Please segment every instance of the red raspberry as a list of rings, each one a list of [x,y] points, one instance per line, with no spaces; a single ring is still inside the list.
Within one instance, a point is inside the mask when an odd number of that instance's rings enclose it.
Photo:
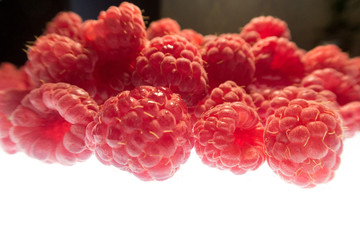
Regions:
[[[346,74],[354,78],[357,84],[360,84],[360,57],[355,57],[350,59],[349,60],[345,67],[345,74]]]
[[[340,107],[340,114],[342,118],[344,127],[344,137],[348,138],[353,137],[356,133],[360,131],[360,101],[355,101],[348,103]]]
[[[0,66],[0,90],[13,89],[23,90],[30,89],[32,88],[34,84],[32,81],[25,72],[23,67],[17,68],[14,64],[7,62],[2,62]]]
[[[64,165],[71,165],[78,161],[82,161],[90,157],[91,152],[85,145],[85,130],[88,123],[92,121],[98,110],[98,106],[89,96],[87,92],[76,86],[64,83],[47,83],[38,88],[34,89],[27,95],[23,98],[21,103],[11,115],[11,121],[13,125],[10,131],[10,137],[16,143],[17,147],[31,157],[41,160],[48,163],[58,162]]]
[[[268,161],[271,168],[286,181],[305,187],[313,187],[321,183],[325,183],[332,179],[335,171],[338,167],[340,163],[340,156],[343,144],[341,123],[340,119],[335,111],[318,102],[301,99],[295,99],[288,102],[288,104],[277,109],[273,115],[269,117],[264,132],[264,136],[265,150],[269,156]]]
[[[109,98],[116,95],[125,90],[129,90],[135,88],[131,82],[131,76],[135,68],[131,65],[124,65],[123,63],[115,61],[98,61],[95,67],[93,74],[95,81],[96,93],[93,98],[98,104],[102,104]]]
[[[245,86],[252,82],[255,70],[254,60],[255,61],[250,45],[243,40],[238,34],[223,34],[204,44],[201,52],[204,63],[205,69],[208,75],[209,83],[211,90],[227,80],[231,80],[235,82],[240,86],[245,85]]]
[[[42,82],[49,83],[66,82],[83,88],[93,93],[92,87],[93,88],[91,80],[97,58],[90,51],[86,49],[79,43],[67,37],[54,34],[48,34],[37,39],[34,45],[28,50],[28,60],[25,67],[26,71],[37,86]]]
[[[155,21],[151,22],[149,26],[146,31],[146,35],[148,40],[150,40],[156,37],[161,37],[167,35],[180,33],[180,26],[176,20],[169,18],[162,18],[162,19]]]
[[[264,124],[266,121],[267,116],[266,112],[270,106],[270,102],[273,92],[284,88],[286,86],[278,85],[269,86],[265,84],[260,84],[256,82],[252,83],[252,84],[248,85],[246,89],[249,94],[250,95],[255,106],[255,108],[260,118],[260,121]]]
[[[130,172],[142,180],[146,181],[153,180],[164,180],[170,178],[188,158],[193,145],[190,117],[185,104],[178,95],[173,93],[169,89],[162,87],[140,86],[130,91],[125,91],[116,96],[111,98],[106,101],[93,122],[90,123],[87,128],[87,145],[95,150],[97,158],[103,163],[107,165],[113,165],[123,170]]]
[[[6,90],[0,90],[0,145],[6,153],[12,154],[17,153],[18,149],[16,145],[10,138],[9,134],[12,124],[10,120],[10,116],[20,103],[23,98],[30,90],[14,89],[8,89]]]
[[[355,80],[352,78],[339,72],[334,69],[330,68],[325,68],[323,69],[315,70],[304,78],[301,83],[302,86],[316,90],[324,90],[322,89],[328,90],[334,93],[336,97],[337,102],[341,105],[354,101],[360,101],[360,85],[357,85]]]
[[[132,76],[132,83],[136,86],[147,85],[168,87],[174,92],[180,94],[189,108],[195,106],[202,98],[206,96],[208,89],[208,80],[198,48],[181,36],[175,35],[167,35],[165,36],[152,39],[147,47],[143,49],[140,56],[136,59],[136,65],[135,70]]]
[[[179,35],[185,37],[185,38],[196,46],[199,47],[203,44],[203,35],[199,33],[192,29],[184,29],[180,31]]]
[[[248,171],[257,169],[264,161],[263,142],[263,126],[259,121],[258,116],[255,110],[241,102],[233,102],[231,103],[224,103],[216,106],[203,114],[200,120],[197,121],[194,126],[195,148],[197,153],[206,165],[220,169],[229,169],[236,174],[243,174]]]
[[[250,31],[248,32],[242,32],[240,33],[240,37],[242,37],[246,42],[252,46],[258,41],[261,39],[259,33],[255,31]]]
[[[81,32],[82,18],[77,14],[75,12],[69,11],[68,12],[63,11],[59,13],[46,25],[46,29],[44,34],[49,34],[53,33],[64,36],[68,37],[77,42],[81,42],[83,41]]]
[[[259,38],[262,39],[273,36],[285,38],[290,40],[291,36],[290,31],[285,21],[282,20],[278,18],[276,18],[272,16],[260,16],[254,18],[248,23],[247,23],[241,31],[241,36],[245,38],[246,39],[254,39],[254,37],[252,37],[257,35],[254,32],[258,33]],[[250,35],[251,37],[248,36]]]
[[[307,52],[304,56],[304,61],[306,72],[309,73],[319,69],[332,68],[338,71],[343,72],[346,65],[350,57],[337,46],[332,44],[325,45],[318,46]]]
[[[253,53],[255,57],[255,65],[256,69],[255,73],[256,81],[270,85],[291,85],[298,82],[303,78],[304,74],[303,51],[299,49],[294,42],[292,42],[285,38],[269,37],[264,39],[259,40],[252,48]]]
[[[255,108],[255,106],[251,98],[242,87],[238,86],[235,82],[231,81],[227,81],[221,84],[216,88],[213,89],[210,94],[199,103],[194,109],[194,115],[195,119],[200,119],[202,114],[220,104],[227,102],[242,102],[246,105],[250,107]]]
[[[203,38],[203,41],[202,46],[205,46],[208,42],[212,41],[218,37],[217,35],[211,34],[207,34],[209,35],[205,35]]]
[[[261,116],[261,121],[264,125],[268,117],[272,115],[276,111],[280,108],[288,105],[289,101],[296,99],[301,99],[315,101],[325,105],[337,111],[339,107],[336,103],[336,95],[331,92],[326,90],[322,90],[317,92],[313,90],[308,88],[292,86],[288,86],[283,89],[279,90],[275,90],[270,93],[269,94],[266,100],[263,101],[259,107],[261,111],[260,118]]]
[[[129,62],[136,58],[141,49],[145,46],[146,36],[145,26],[141,12],[141,10],[135,5],[128,2],[122,2],[119,7],[113,6],[109,7],[106,11],[101,11],[98,17],[98,20],[89,20],[84,23],[83,28],[83,36],[87,45],[93,48],[99,55],[101,59],[110,60],[117,60],[121,59],[125,62]]]

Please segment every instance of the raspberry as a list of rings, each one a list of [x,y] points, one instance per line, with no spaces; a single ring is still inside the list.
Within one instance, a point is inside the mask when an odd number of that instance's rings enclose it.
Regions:
[[[201,52],[204,63],[205,69],[208,75],[209,83],[211,90],[227,80],[231,80],[235,82],[239,85],[248,85],[253,80],[253,76],[255,71],[254,56],[252,53],[250,45],[243,40],[238,34],[222,34],[204,45]]]
[[[5,90],[0,90],[0,145],[6,153],[12,154],[17,153],[18,149],[16,145],[10,138],[9,132],[12,126],[10,119],[11,115],[18,105],[20,105],[21,101],[25,95],[29,92],[29,90],[17,89],[9,89]]]
[[[256,82],[253,83],[249,85],[248,85],[246,89],[252,99],[253,103],[254,103],[256,110],[260,118],[260,121],[264,124],[266,121],[267,116],[266,112],[270,106],[270,102],[273,92],[274,92],[281,89],[285,87],[286,86],[278,85],[269,86],[265,84],[260,84]]]
[[[336,102],[336,95],[331,92],[326,90],[316,91],[312,89],[301,87],[289,86],[281,90],[277,90],[271,93],[270,99],[270,103],[266,113],[266,118],[267,118],[280,108],[285,106],[292,100],[296,99],[300,99],[318,102],[319,103],[325,105],[330,108],[337,111],[340,108]]]
[[[258,41],[260,40],[260,36],[258,32],[254,31],[251,31],[247,32],[242,32],[240,33],[240,37],[242,37],[246,42],[252,46]]]
[[[167,35],[162,37],[158,37],[151,40],[148,46],[142,50],[141,55],[136,60],[136,66],[132,78],[132,83],[136,86],[145,85],[169,87],[174,92],[180,94],[188,107],[194,107],[202,98],[206,96],[208,89],[208,80],[198,48],[181,36],[175,35]]]
[[[338,46],[331,44],[326,45],[318,46],[307,52],[304,56],[304,61],[306,72],[309,73],[319,69],[332,68],[340,72],[344,72],[344,69],[349,59],[348,54],[344,53]]]
[[[194,109],[194,115],[195,119],[200,119],[202,114],[216,106],[226,102],[242,102],[246,105],[254,108],[255,106],[251,98],[242,87],[238,86],[235,82],[231,81],[227,81],[219,85],[219,87],[213,89],[210,94],[199,103]]]
[[[348,103],[340,107],[340,111],[339,112],[342,118],[344,127],[344,137],[349,138],[354,136],[356,132],[360,132],[360,101],[354,101],[349,103]]]
[[[199,33],[192,29],[184,29],[180,31],[179,35],[185,37],[185,38],[196,46],[199,47],[203,44],[203,35]]]
[[[235,174],[243,174],[250,170],[255,170],[264,162],[263,141],[263,126],[259,121],[258,116],[255,110],[241,102],[234,102],[230,103],[224,103],[216,106],[203,114],[200,120],[197,121],[194,126],[195,146],[196,151],[199,156],[206,165],[220,169],[228,169]]]
[[[38,88],[34,89],[22,99],[21,103],[11,115],[11,122],[13,126],[10,131],[10,136],[20,150],[24,152],[31,157],[50,163],[56,162],[65,165],[71,165],[78,161],[82,161],[88,158],[92,153],[85,145],[85,130],[88,123],[92,121],[98,110],[98,106],[89,96],[87,92],[76,86],[64,83],[47,83]]]
[[[290,40],[291,36],[290,31],[285,21],[282,20],[278,18],[276,18],[272,16],[261,16],[253,18],[249,23],[247,23],[241,31],[241,36],[245,38],[246,39],[254,39],[253,35],[257,36],[254,32],[258,33],[259,38],[262,39],[273,36],[285,38]],[[251,37],[248,36],[250,35]]]
[[[25,72],[24,67],[17,68],[14,64],[7,62],[3,62],[0,66],[0,90],[12,89],[16,89],[23,90],[30,89],[32,88],[34,84],[32,81]]]
[[[336,96],[337,102],[341,105],[354,101],[360,101],[360,85],[357,85],[355,80],[352,78],[339,72],[334,69],[330,68],[325,68],[323,69],[315,70],[304,78],[301,83],[302,86],[316,90],[321,90],[323,89],[332,91]]]
[[[252,48],[253,53],[255,57],[255,65],[256,69],[255,74],[256,81],[270,85],[291,85],[299,82],[303,78],[304,74],[303,52],[298,48],[294,42],[292,42],[285,38],[269,37],[264,39],[259,40]]]
[[[178,95],[173,93],[169,89],[162,87],[140,86],[130,91],[125,91],[114,97],[109,98],[105,103],[94,120],[88,125],[86,133],[87,139],[87,145],[94,150],[97,157],[101,162],[107,165],[112,165],[129,172],[144,181],[155,180],[164,180],[170,178],[188,158],[193,145],[190,117],[187,111],[186,105]]]
[[[346,65],[344,70],[346,74],[354,78],[357,84],[360,84],[360,57],[356,57],[349,59],[349,60]]]
[[[211,34],[207,34],[209,35],[205,35],[203,38],[203,41],[202,46],[205,46],[208,42],[212,41],[218,37],[217,35]]]
[[[83,31],[83,36],[87,45],[95,50],[103,60],[117,60],[121,59],[125,62],[129,62],[136,58],[141,49],[145,46],[146,36],[145,26],[140,9],[136,6],[128,2],[122,2],[119,7],[113,6],[109,7],[106,11],[101,11],[97,20],[89,20],[84,23],[82,33]]]
[[[171,34],[176,34],[180,33],[180,26],[176,20],[169,18],[162,18],[162,19],[155,21],[151,22],[149,26],[146,31],[146,35],[148,40],[150,40],[156,37],[160,37]]]
[[[26,71],[37,86],[42,82],[47,83],[52,83],[63,82],[79,86],[90,92],[93,92],[92,87],[93,84],[91,80],[97,58],[93,53],[86,49],[79,43],[67,37],[54,34],[48,34],[37,39],[34,45],[28,49],[28,60],[25,67]]]
[[[326,90],[322,90],[317,92],[311,89],[302,87],[288,86],[283,89],[271,91],[265,100],[261,102],[259,107],[261,111],[260,118],[262,123],[265,124],[268,117],[272,115],[278,109],[288,105],[289,101],[296,99],[301,99],[314,101],[325,105],[337,111],[339,107],[336,103],[336,96],[331,92]]]
[[[318,102],[301,99],[295,99],[288,102],[288,104],[277,109],[273,115],[268,118],[264,132],[264,138],[265,150],[269,156],[268,162],[273,171],[289,182],[305,187],[313,187],[321,183],[326,183],[334,177],[334,174],[340,163],[340,156],[343,144],[341,123],[340,119],[335,111]]]
[[[46,26],[45,35],[48,34],[54,33],[59,35],[68,37],[73,40],[77,42],[81,42],[83,41],[81,32],[82,18],[77,14],[75,12],[69,11],[68,12],[62,11],[57,14]]]
[[[95,67],[93,74],[95,81],[96,93],[94,99],[98,104],[102,104],[109,98],[116,95],[125,90],[129,90],[135,87],[133,85],[131,82],[131,76],[135,68],[131,65],[124,65],[123,63],[115,61],[98,61]]]

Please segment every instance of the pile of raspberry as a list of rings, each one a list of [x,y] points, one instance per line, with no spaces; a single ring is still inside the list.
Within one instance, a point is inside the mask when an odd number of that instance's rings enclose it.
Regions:
[[[84,21],[75,12],[60,12],[46,25],[44,33],[26,47],[27,61],[21,68],[7,62],[0,64],[0,145],[4,151],[10,154],[21,152],[46,163],[69,165],[84,161],[94,154],[101,163],[113,166],[130,173],[143,181],[161,181],[171,178],[189,158],[193,149],[205,165],[239,175],[256,170],[266,162],[270,169],[287,182],[306,188],[329,182],[333,178],[340,164],[344,140],[360,132],[360,57],[351,57],[334,44],[321,45],[307,51],[298,47],[291,39],[291,33],[285,21],[271,16],[262,16],[254,18],[241,28],[240,32],[205,36],[192,29],[182,29],[176,20],[169,18],[157,20],[146,26],[141,10],[135,4],[124,2],[99,13],[98,18]]]

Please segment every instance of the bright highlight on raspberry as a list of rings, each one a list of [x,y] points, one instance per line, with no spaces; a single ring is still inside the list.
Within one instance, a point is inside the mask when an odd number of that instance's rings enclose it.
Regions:
[[[190,28],[183,28],[174,18],[153,19],[147,27],[142,10],[132,3],[124,2],[100,12],[96,19],[84,20],[74,12],[59,12],[51,21],[44,25],[44,33],[26,44],[27,61],[21,68],[7,62],[0,64],[0,146],[8,154],[22,153],[46,163],[55,163],[68,166],[84,161],[93,155],[101,162],[127,172],[144,181],[162,181],[173,177],[188,160],[192,149],[206,166],[238,175],[250,174],[265,165],[286,182],[306,188],[314,187],[332,180],[341,164],[341,155],[345,140],[357,134],[360,130],[360,57],[351,57],[334,44],[321,45],[307,51],[299,47],[291,38],[290,28],[284,20],[271,16],[255,17],[239,28],[240,32],[204,35]]]

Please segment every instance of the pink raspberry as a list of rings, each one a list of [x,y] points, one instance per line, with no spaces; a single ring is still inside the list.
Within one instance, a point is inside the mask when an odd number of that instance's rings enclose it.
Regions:
[[[93,91],[92,73],[94,69],[97,58],[94,54],[85,48],[79,43],[67,37],[54,34],[47,34],[49,35],[42,36],[38,38],[33,46],[29,48],[28,55],[28,60],[25,67],[26,71],[37,86],[41,83],[51,83],[64,82],[81,87],[92,93]]]
[[[313,187],[321,183],[325,183],[331,180],[334,176],[335,171],[338,167],[340,163],[340,155],[343,147],[341,120],[335,111],[318,102],[301,99],[295,99],[288,102],[288,104],[277,109],[273,115],[268,118],[264,132],[264,138],[265,150],[269,156],[268,162],[273,171],[289,182],[305,187]]]
[[[85,130],[88,123],[92,121],[98,110],[98,106],[89,96],[87,92],[76,86],[65,83],[47,83],[38,88],[34,89],[22,99],[21,103],[11,115],[11,122],[13,126],[10,131],[10,136],[20,150],[24,152],[31,157],[50,163],[56,162],[65,165],[72,165],[79,161],[83,161],[89,157],[92,153],[85,145]]]
[[[339,107],[336,102],[336,95],[331,92],[326,90],[316,91],[308,88],[292,86],[288,86],[283,89],[271,91],[265,100],[261,104],[259,107],[261,111],[260,118],[262,123],[265,124],[268,117],[275,113],[278,109],[288,105],[291,100],[298,99],[308,100],[317,102],[326,105],[331,109],[338,110]]]
[[[134,66],[130,64],[131,65],[126,65],[120,62],[114,61],[98,61],[96,65],[93,73],[93,77],[95,81],[96,93],[93,98],[98,104],[102,104],[109,98],[116,95],[125,90],[130,90],[134,87],[131,81],[131,77],[134,70]]]
[[[337,46],[332,44],[325,45],[318,46],[307,52],[304,56],[304,61],[306,72],[309,73],[319,69],[332,68],[340,72],[344,72],[344,69],[350,57]]]
[[[256,42],[256,39],[262,39],[273,36],[285,38],[289,40],[291,39],[290,31],[285,21],[275,17],[271,16],[260,16],[254,18],[248,23],[244,26],[240,33],[243,38],[248,40],[253,39],[249,42]]]
[[[194,109],[194,115],[195,119],[200,119],[202,114],[220,104],[227,102],[242,102],[246,105],[250,107],[255,108],[255,106],[251,98],[242,87],[238,86],[235,82],[231,81],[226,81],[218,86],[218,87],[213,89],[210,94],[199,103]]]
[[[102,60],[113,60],[118,61],[121,59],[125,62],[133,61],[145,45],[146,37],[145,25],[143,19],[141,11],[138,7],[131,3],[127,2],[122,2],[119,7],[113,6],[109,7],[106,11],[101,11],[97,20],[89,20],[84,23],[82,31],[83,32],[83,36],[87,45],[96,51]]]
[[[267,111],[270,106],[270,102],[273,92],[284,88],[286,86],[279,85],[275,85],[269,86],[265,84],[260,84],[256,82],[253,83],[247,86],[246,90],[252,99],[253,102],[255,106],[255,108],[260,118],[260,121],[264,124],[266,120],[267,116]]]
[[[256,69],[255,74],[256,81],[270,85],[291,85],[299,82],[303,77],[305,72],[303,60],[303,51],[299,49],[294,42],[292,42],[285,38],[269,37],[260,40],[251,48],[255,57],[255,65]]]
[[[48,34],[54,33],[59,35],[68,37],[73,40],[77,42],[83,42],[81,30],[82,22],[82,18],[77,14],[75,12],[69,11],[68,12],[62,11],[57,14],[46,26],[45,35]]]
[[[223,103],[209,110],[202,115],[201,119],[196,122],[194,126],[195,146],[196,151],[199,156],[206,165],[220,169],[227,169],[236,174],[243,174],[250,170],[255,170],[264,162],[263,141],[263,126],[259,121],[258,116],[255,110],[241,102],[234,102],[230,103]]]
[[[180,26],[176,20],[169,18],[162,18],[162,19],[155,21],[151,22],[149,26],[146,31],[146,35],[148,40],[150,40],[156,37],[160,37],[171,34],[176,34],[180,33]]]
[[[349,60],[346,65],[344,70],[345,74],[350,76],[355,79],[356,83],[359,84],[360,84],[360,57],[356,57],[349,59]]]
[[[316,90],[328,90],[332,92],[336,95],[336,101],[341,105],[343,105],[353,101],[360,101],[360,85],[357,85],[355,80],[353,78],[343,74],[334,69],[330,68],[325,68],[323,69],[315,70],[304,78],[301,83],[302,86]]]
[[[343,121],[344,131],[344,137],[348,138],[353,137],[356,133],[360,131],[360,101],[355,101],[348,103],[340,107],[340,111],[339,112],[341,116]]]
[[[204,69],[202,60],[198,48],[181,36],[175,35],[167,35],[162,37],[158,37],[151,40],[148,46],[142,50],[141,55],[136,60],[136,64],[134,72],[132,76],[132,83],[136,86],[145,85],[169,87],[174,92],[180,94],[183,99],[186,103],[188,107],[194,107],[202,98],[206,96],[208,89],[208,82],[207,75]]]
[[[199,33],[192,29],[182,29],[179,34],[181,36],[185,37],[185,38],[196,46],[199,47],[203,44],[203,35]]]
[[[4,62],[0,64],[0,90],[14,89],[23,90],[30,89],[32,88],[34,84],[27,74],[26,73],[24,69],[24,67],[17,68],[14,64],[8,62]]]
[[[235,82],[240,86],[247,85],[252,82],[255,70],[255,65],[254,63],[255,59],[249,44],[244,41],[238,34],[223,34],[207,42],[202,49],[201,54],[205,63],[204,65],[208,75],[209,83],[211,90],[227,80],[231,80]]]
[[[162,87],[140,86],[130,91],[125,91],[116,96],[111,98],[106,101],[93,122],[90,123],[87,128],[87,145],[94,149],[97,157],[101,162],[107,165],[112,165],[129,172],[144,181],[155,180],[164,180],[170,178],[188,158],[193,145],[190,117],[187,111],[186,105],[178,95],[173,93],[169,89]]]
[[[19,151],[16,145],[10,138],[9,132],[12,126],[11,119],[11,115],[20,103],[24,96],[28,94],[29,90],[17,89],[9,89],[5,90],[0,90],[0,147],[2,147],[4,151],[10,154],[13,154]]]

